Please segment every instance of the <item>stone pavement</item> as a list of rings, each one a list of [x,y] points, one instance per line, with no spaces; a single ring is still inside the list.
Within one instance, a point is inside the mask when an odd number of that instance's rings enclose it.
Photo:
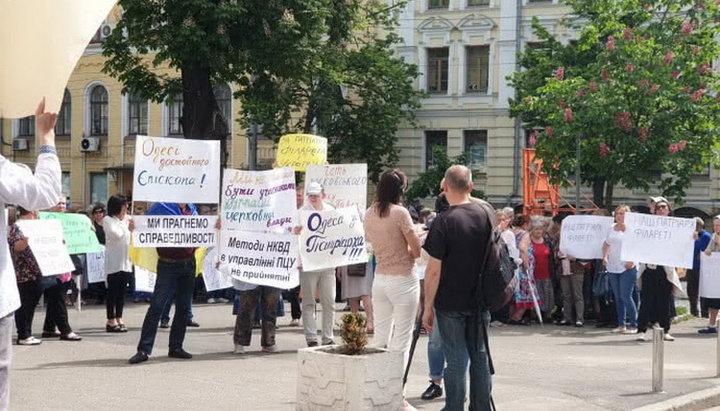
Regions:
[[[259,353],[259,330],[255,330],[250,353],[243,355],[232,355],[232,328],[234,321],[229,304],[195,305],[192,310],[201,327],[189,329],[184,347],[196,357],[188,361],[167,358],[168,330],[159,330],[154,353],[149,362],[130,366],[126,360],[134,354],[147,304],[127,303],[125,317],[131,332],[123,334],[106,333],[104,329],[105,306],[86,306],[81,313],[71,310],[71,325],[85,340],[78,342],[47,340],[37,347],[15,346],[11,377],[11,410],[90,409],[96,410],[139,409],[168,410],[172,409],[293,410],[295,406],[296,350],[305,346],[301,327],[289,327],[290,315],[279,319],[277,338],[280,354]],[[607,329],[548,326],[514,326],[491,329],[490,345],[497,371],[493,381],[495,400],[499,410],[626,410],[666,401],[694,392],[719,387],[715,366],[716,339],[712,336],[699,336],[696,331],[706,320],[695,319],[673,326],[672,333],[678,340],[665,343],[665,394],[651,394],[651,366],[652,344],[636,342],[633,335],[612,335]],[[442,399],[427,402],[418,398],[427,385],[426,336],[421,336],[407,386],[407,399],[420,410],[440,410],[444,404]],[[45,311],[39,309],[34,320],[34,331],[38,337]]]

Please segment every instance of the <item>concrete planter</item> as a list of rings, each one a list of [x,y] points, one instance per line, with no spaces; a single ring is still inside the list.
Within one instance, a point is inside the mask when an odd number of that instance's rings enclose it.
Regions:
[[[339,346],[321,347],[298,349],[297,410],[308,411],[353,410],[399,410],[402,405],[402,368],[403,360],[402,353],[379,349],[369,354],[353,356],[329,352]]]

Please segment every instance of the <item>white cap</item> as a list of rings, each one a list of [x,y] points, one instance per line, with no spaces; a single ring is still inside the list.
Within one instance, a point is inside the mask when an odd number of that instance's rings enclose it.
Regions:
[[[319,195],[323,192],[323,188],[319,183],[315,182],[311,182],[310,184],[306,186],[306,191],[307,195]]]

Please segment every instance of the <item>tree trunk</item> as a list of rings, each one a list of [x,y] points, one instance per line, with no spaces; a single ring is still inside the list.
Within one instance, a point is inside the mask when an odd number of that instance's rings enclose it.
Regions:
[[[605,193],[605,208],[606,208],[611,211],[611,208],[613,204],[613,198],[614,184],[610,183],[611,182],[606,182]]]
[[[592,184],[593,198],[593,202],[599,207],[604,208],[604,196],[605,180],[599,178],[594,180]]]

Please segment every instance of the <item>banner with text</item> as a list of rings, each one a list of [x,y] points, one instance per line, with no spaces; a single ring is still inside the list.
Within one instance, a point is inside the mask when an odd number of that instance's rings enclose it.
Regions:
[[[82,214],[70,213],[40,212],[39,215],[40,219],[54,219],[59,220],[62,226],[66,245],[69,254],[76,254],[93,253],[98,252],[103,249],[97,238],[95,232],[92,228],[92,221],[86,216]]]
[[[305,184],[312,182],[317,182],[323,187],[326,195],[325,201],[337,208],[353,206],[358,205],[363,212],[366,208],[367,196],[367,164],[336,164],[332,165],[308,165],[306,172]]]
[[[363,224],[358,207],[348,207],[339,209],[319,211],[309,210],[300,210],[302,230],[300,237],[300,254],[303,271],[311,271],[367,262],[368,258],[365,245]]]
[[[323,137],[307,134],[289,134],[281,137],[278,145],[276,163],[276,167],[291,167],[296,171],[305,171],[306,166],[323,164],[327,162],[327,139]]]
[[[566,255],[581,259],[601,259],[603,255],[602,248],[610,229],[611,229],[614,221],[612,217],[584,215],[568,215],[562,222],[559,250]]]
[[[100,252],[92,253],[86,253],[86,271],[88,283],[95,283],[104,282],[106,278],[105,267],[105,255],[104,250]]]
[[[658,216],[654,215],[634,213],[626,213],[625,218],[626,230],[623,239],[621,253],[621,260],[676,267],[692,268],[693,261],[694,243],[693,235],[696,227],[694,219]]]
[[[26,238],[40,269],[43,276],[49,276],[68,273],[75,270],[75,266],[71,260],[64,243],[62,226],[59,220],[18,220],[17,224]]]
[[[220,236],[219,258],[220,270],[238,280],[253,284],[264,285],[284,289],[294,288],[299,284],[298,267],[298,244],[296,235],[287,233],[283,234],[249,232],[222,229]]]
[[[138,135],[136,141],[133,188],[133,200],[148,201],[205,203],[215,203],[219,197],[220,173],[220,143],[216,140],[193,140],[142,136]]]
[[[216,265],[218,261],[218,253],[216,247],[212,247],[207,252],[204,259],[203,271],[202,274],[206,291],[208,292],[230,288],[233,286],[231,278],[227,275],[216,268]]]
[[[709,298],[720,298],[720,252],[714,252],[709,256],[702,252],[701,251],[699,293],[700,297]]]
[[[135,286],[135,291],[140,292],[144,292],[153,293],[155,286],[157,274],[141,267],[136,265],[134,266]]]
[[[138,248],[161,247],[209,247],[215,245],[215,225],[218,217],[202,215],[194,216],[185,215],[179,216],[172,216],[168,215],[162,216],[143,215],[133,217],[135,228],[133,232],[133,245]]]
[[[222,225],[223,229],[240,229],[244,231],[253,231],[264,232],[268,231],[283,232],[290,232],[295,225],[296,207],[295,174],[291,167],[262,171],[250,171],[230,169],[224,169],[222,191],[221,211]]]

